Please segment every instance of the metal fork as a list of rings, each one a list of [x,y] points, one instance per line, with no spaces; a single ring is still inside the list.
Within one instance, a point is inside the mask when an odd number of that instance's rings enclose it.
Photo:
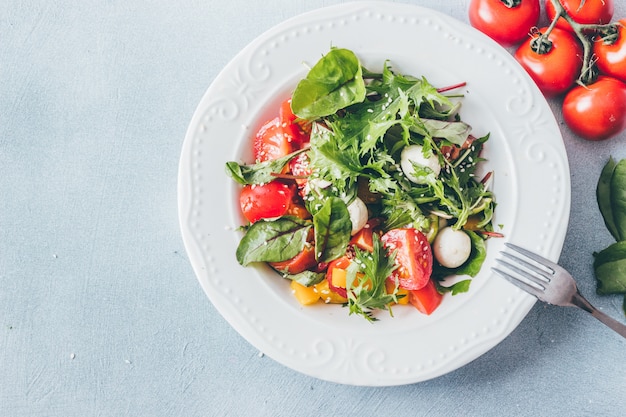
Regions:
[[[593,307],[580,293],[572,276],[562,267],[532,252],[510,243],[504,243],[513,253],[505,251],[500,252],[503,258],[495,260],[506,269],[492,268],[492,270],[523,290],[537,297],[540,301],[559,306],[571,306],[581,308],[625,338],[626,338],[626,326]]]

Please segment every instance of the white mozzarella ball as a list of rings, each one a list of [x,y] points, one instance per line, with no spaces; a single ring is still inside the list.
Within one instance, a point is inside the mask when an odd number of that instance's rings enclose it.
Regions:
[[[461,230],[456,230],[451,227],[445,227],[439,231],[433,244],[433,250],[436,260],[443,266],[449,268],[455,268],[461,266],[469,258],[471,251],[471,240],[468,234]]]
[[[347,207],[350,217],[352,224],[352,229],[351,234],[354,235],[363,228],[366,224],[368,220],[368,212],[367,208],[365,204],[360,198],[356,197]]]
[[[419,166],[426,167],[433,171],[435,176],[439,175],[441,168],[437,157],[434,153],[429,158],[424,158],[422,145],[411,145],[404,148],[401,153],[401,160],[400,165],[406,177],[411,181],[415,183],[423,183],[414,173],[414,164]]]

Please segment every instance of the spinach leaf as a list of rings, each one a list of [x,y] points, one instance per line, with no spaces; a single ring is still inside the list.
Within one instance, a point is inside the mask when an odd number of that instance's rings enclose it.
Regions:
[[[594,269],[597,281],[597,293],[602,295],[611,294],[626,294],[626,241],[623,241],[615,243],[598,253],[594,255]]]
[[[352,51],[345,49],[333,48],[314,65],[308,73],[306,77],[299,82],[292,96],[292,110],[296,116],[307,120],[311,120],[330,115],[353,104],[362,102],[365,98],[366,91],[360,61]]]
[[[238,246],[236,253],[237,260],[241,265],[246,266],[253,262],[278,262],[287,260],[292,258],[302,251],[307,240],[307,236],[309,231],[312,226],[311,222],[300,219],[296,217],[286,216],[271,221],[265,220],[257,221],[250,226]]]
[[[615,223],[615,230],[618,236],[619,236],[618,241],[626,240],[626,159],[622,159],[616,165],[611,178],[610,189],[611,210],[613,215],[613,220]]]
[[[297,155],[305,151],[305,149],[301,149],[285,156],[275,159],[249,165],[241,165],[236,162],[232,161],[226,163],[226,173],[237,182],[243,185],[262,184],[270,182],[275,179],[275,174],[281,173],[286,165]]]
[[[291,275],[289,274],[284,274],[283,277],[290,280],[295,281],[302,285],[306,287],[310,287],[311,286],[319,283],[325,279],[326,275],[324,272],[320,273],[312,271],[306,270],[300,273]]]
[[[460,293],[464,293],[468,292],[471,284],[471,279],[464,279],[446,287],[437,282],[436,281],[437,291],[442,294],[450,292],[453,296]]]
[[[345,253],[348,244],[350,240],[352,225],[346,204],[339,197],[331,197],[326,200],[321,209],[314,214],[313,219],[315,238],[315,249],[316,259],[320,262],[328,262],[339,257]]]
[[[611,180],[616,164],[613,158],[611,157],[602,170],[597,184],[596,193],[597,202],[605,224],[610,233],[617,240],[621,240],[614,221],[611,200]]]

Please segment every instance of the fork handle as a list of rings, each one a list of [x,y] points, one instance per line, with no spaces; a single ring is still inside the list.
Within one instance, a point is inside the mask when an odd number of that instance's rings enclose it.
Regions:
[[[582,309],[590,313],[594,317],[601,322],[619,334],[626,339],[626,325],[616,320],[597,309],[586,300],[583,296],[578,293],[572,300],[573,305]]]

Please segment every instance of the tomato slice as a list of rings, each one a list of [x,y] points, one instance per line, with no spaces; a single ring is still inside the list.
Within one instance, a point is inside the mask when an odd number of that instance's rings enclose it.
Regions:
[[[288,155],[293,149],[291,136],[287,134],[281,125],[280,118],[276,117],[263,125],[256,134],[254,141],[254,157],[257,162],[262,162],[279,158]]]
[[[289,165],[291,174],[295,176],[295,180],[299,187],[304,187],[308,181],[307,177],[311,176],[311,170],[309,167],[309,158],[306,152],[304,152],[299,154],[294,158],[290,161]]]
[[[265,184],[255,185],[248,185],[244,187],[240,195],[240,206],[243,213],[247,220],[253,223],[261,219],[279,217],[286,214],[290,207],[295,194],[295,186],[290,186],[280,181],[276,180]]]
[[[411,290],[418,290],[426,286],[430,280],[432,272],[433,259],[432,250],[425,235],[417,229],[411,228],[403,228],[401,229],[393,229],[384,234],[381,239],[384,245],[391,251],[396,251],[396,261],[398,268],[392,273],[391,278],[397,280],[400,288]]]
[[[409,290],[408,297],[409,302],[423,314],[430,315],[440,304],[443,298],[443,295],[439,293],[433,280],[429,279],[426,285],[422,288],[418,290]]]
[[[377,218],[369,219],[365,226],[356,233],[352,238],[349,243],[363,250],[370,252],[374,252],[373,241],[374,229],[381,224],[381,220]]]
[[[318,265],[315,255],[315,246],[307,244],[301,252],[293,258],[280,262],[271,262],[270,265],[277,270],[283,272],[291,274],[297,274],[309,269],[313,269]]]

